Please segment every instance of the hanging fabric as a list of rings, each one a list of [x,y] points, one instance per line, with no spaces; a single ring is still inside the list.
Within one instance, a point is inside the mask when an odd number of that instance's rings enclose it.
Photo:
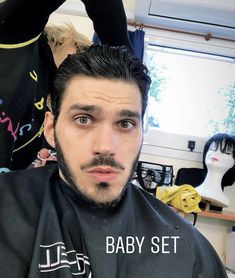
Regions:
[[[133,47],[134,53],[134,55],[143,61],[144,53],[144,42],[145,32],[144,32],[141,27],[140,29],[136,29],[135,31],[128,31],[128,34]]]
[[[94,32],[92,39],[92,43],[96,45],[101,45],[100,39],[99,38],[96,32]]]
[[[144,51],[144,41],[145,33],[142,28],[141,26],[140,28],[135,30],[136,31],[128,31],[129,38],[131,42],[133,49],[133,54],[137,57],[143,61]],[[93,36],[92,40],[93,44],[100,45],[101,45],[100,39],[96,33],[94,33]]]

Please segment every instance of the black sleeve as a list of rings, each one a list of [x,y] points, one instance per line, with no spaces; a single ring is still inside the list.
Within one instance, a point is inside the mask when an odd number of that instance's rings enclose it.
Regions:
[[[30,0],[6,0],[0,4],[0,43],[7,44],[11,44],[23,42],[27,41],[35,37],[40,34],[43,30],[46,24],[51,13],[57,9],[61,5],[66,1],[64,0],[36,0],[38,1]]]
[[[98,35],[102,43],[102,44],[106,44],[115,46],[120,45],[127,45],[132,51],[132,47],[128,36],[127,25],[127,21],[125,12],[122,0],[81,0],[85,5],[86,10],[88,15],[93,22],[94,30]]]

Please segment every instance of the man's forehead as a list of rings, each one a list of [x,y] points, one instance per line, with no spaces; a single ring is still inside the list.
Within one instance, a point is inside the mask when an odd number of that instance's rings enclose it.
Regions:
[[[116,109],[122,109],[141,110],[142,106],[141,95],[140,91],[138,87],[135,83],[130,82],[126,82],[121,80],[97,79],[88,77],[78,77],[80,78],[75,78],[69,82],[67,87],[64,93],[64,96],[61,105],[67,107],[66,110],[70,107],[73,109],[79,109],[83,105],[82,109],[84,110],[85,108],[90,111],[101,112],[97,110],[108,108],[108,106],[119,107]]]
[[[68,82],[65,91],[64,95],[70,96],[72,94],[79,96],[81,94],[84,96],[93,96],[93,93],[96,97],[98,96],[102,98],[102,95],[104,98],[107,93],[109,97],[116,98],[122,97],[123,98],[130,98],[134,96],[135,99],[137,94],[141,95],[140,89],[137,84],[133,81],[119,79],[97,78],[85,76],[75,76]],[[88,92],[88,95],[85,94]]]

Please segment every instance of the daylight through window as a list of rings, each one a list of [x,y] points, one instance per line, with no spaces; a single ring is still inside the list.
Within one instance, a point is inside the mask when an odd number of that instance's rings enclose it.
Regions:
[[[177,134],[207,137],[217,132],[226,132],[235,134],[235,61],[231,58],[189,51],[157,46],[149,45],[145,52],[145,61],[151,73],[152,83],[149,95],[148,116],[147,124],[149,128],[157,129],[163,131]]]

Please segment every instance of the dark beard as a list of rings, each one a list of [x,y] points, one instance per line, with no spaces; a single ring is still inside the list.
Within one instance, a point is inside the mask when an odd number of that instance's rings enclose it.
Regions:
[[[132,178],[134,169],[135,169],[140,153],[140,149],[134,161],[127,181],[121,192],[117,198],[111,201],[107,202],[97,202],[87,196],[82,192],[76,184],[72,173],[68,164],[65,159],[62,149],[55,133],[54,135],[55,141],[55,147],[57,154],[57,160],[59,168],[63,175],[68,186],[72,187],[76,192],[80,198],[91,206],[95,209],[104,209],[116,207],[120,201],[121,201],[126,190],[127,186]],[[111,157],[106,155],[104,156],[100,155],[97,159],[97,157],[92,161],[88,164],[81,166],[82,169],[87,168],[92,165],[93,167],[103,165],[115,167],[119,169],[125,169],[120,164],[114,161]],[[110,186],[110,184],[105,182],[101,182],[96,184],[96,188],[100,191],[106,192]]]

